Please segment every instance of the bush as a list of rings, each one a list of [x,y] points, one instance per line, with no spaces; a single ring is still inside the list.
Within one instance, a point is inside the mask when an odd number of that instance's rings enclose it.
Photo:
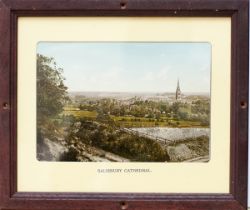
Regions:
[[[74,130],[73,128],[67,139],[78,139],[83,143],[87,145],[93,146],[113,153],[128,159],[135,161],[152,161],[156,162],[163,161],[168,161],[169,157],[167,153],[163,147],[160,144],[154,140],[125,132],[117,130],[111,126],[105,125],[98,125],[93,122],[89,121],[81,121],[81,125],[77,132],[73,132]],[[67,157],[64,159],[69,159],[76,158],[77,154],[73,151],[70,152],[72,153],[64,155]]]
[[[73,162],[80,161],[77,159],[78,153],[76,149],[71,147],[68,151],[63,153],[60,159],[60,161]]]

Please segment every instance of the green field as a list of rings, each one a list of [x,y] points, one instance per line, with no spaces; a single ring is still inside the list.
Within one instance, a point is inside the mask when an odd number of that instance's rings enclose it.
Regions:
[[[110,115],[110,118],[114,121],[117,126],[122,127],[203,127],[200,122],[194,121],[187,121],[183,120],[171,119],[164,117],[163,117],[158,120],[151,118],[136,117],[130,116],[118,116]],[[67,116],[72,115],[78,119],[83,118],[91,120],[96,120],[96,118],[98,114],[96,111],[89,111],[76,109],[69,107],[65,107],[63,113],[61,114]]]
[[[125,117],[117,116],[111,116],[111,117],[115,122],[115,123],[121,127],[202,127],[200,123],[201,122],[189,121],[180,120],[172,119],[159,119],[159,120],[147,118],[136,117],[132,117],[124,116]]]
[[[94,119],[92,120],[96,119],[97,115],[97,112],[95,111],[90,111],[80,110],[64,109],[63,113],[61,114],[66,116],[68,115],[72,115],[76,117],[77,118],[81,118]]]

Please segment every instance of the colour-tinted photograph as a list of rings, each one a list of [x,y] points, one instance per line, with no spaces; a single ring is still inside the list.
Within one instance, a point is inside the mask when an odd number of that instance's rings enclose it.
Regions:
[[[211,45],[206,43],[141,42],[38,42],[37,47],[37,91],[37,160],[42,161],[100,162],[162,162],[166,163],[177,162],[208,162],[210,153],[210,85],[211,63]]]

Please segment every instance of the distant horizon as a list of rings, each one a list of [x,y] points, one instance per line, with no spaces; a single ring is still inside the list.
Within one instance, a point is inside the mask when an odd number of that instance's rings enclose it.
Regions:
[[[62,75],[66,78],[65,84],[71,92],[79,91],[96,92],[104,91],[105,92],[125,92],[175,92],[177,85],[177,81],[180,80],[180,87],[182,92],[210,92],[211,53],[211,44],[203,42],[192,43],[190,42],[183,43],[165,42],[39,42],[37,46],[37,53],[54,58],[58,66],[64,70]]]
[[[78,90],[80,91],[76,90],[71,90],[66,92],[103,92],[110,93],[108,92],[113,93],[175,93],[175,91],[171,92],[173,91],[169,92],[171,91],[94,91],[96,90],[92,91],[91,90],[89,91],[85,90],[87,91]],[[188,92],[181,91],[181,93],[211,93],[206,91],[192,92],[188,91]]]
[[[149,94],[147,93],[152,94],[173,94],[177,93],[175,91],[173,92],[167,92],[169,91],[162,92],[158,92],[142,91],[66,91],[69,93],[118,93],[116,94],[122,93],[127,94],[125,93],[130,94]],[[202,94],[202,95],[206,94],[210,95],[210,92],[181,92],[181,94]]]

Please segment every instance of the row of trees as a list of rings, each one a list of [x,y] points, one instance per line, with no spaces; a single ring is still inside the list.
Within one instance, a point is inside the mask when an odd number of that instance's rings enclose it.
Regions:
[[[79,106],[80,110],[96,111],[101,113],[106,114],[117,116],[129,116],[140,117],[153,118],[159,120],[163,118],[172,118],[180,120],[184,120],[199,121],[205,125],[209,125],[210,107],[210,103],[208,99],[203,99],[195,100],[191,103],[175,102],[171,104],[167,102],[160,101],[142,100],[138,99],[127,102],[119,101],[115,99],[98,99],[89,101],[85,98]]]

